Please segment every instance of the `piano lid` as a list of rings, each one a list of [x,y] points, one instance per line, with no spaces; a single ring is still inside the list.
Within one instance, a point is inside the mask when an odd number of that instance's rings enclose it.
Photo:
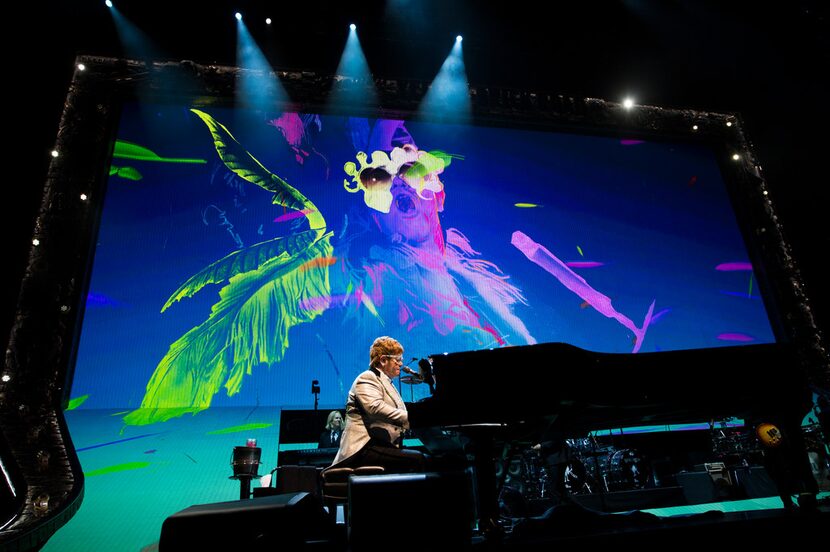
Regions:
[[[809,394],[805,376],[792,346],[784,344],[770,344],[634,354],[595,353],[562,342],[436,355],[431,357],[435,389],[432,396],[410,406],[412,427],[463,423],[518,422],[553,415],[567,417],[570,423],[586,430],[601,427],[708,420],[737,416],[751,419],[755,416],[776,415],[800,407]]]

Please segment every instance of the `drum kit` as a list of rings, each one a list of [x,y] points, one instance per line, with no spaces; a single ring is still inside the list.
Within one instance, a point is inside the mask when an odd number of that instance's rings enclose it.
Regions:
[[[802,426],[803,435],[805,447],[808,452],[826,452],[826,444],[828,441],[823,433],[821,425],[818,422]]]
[[[561,462],[552,463],[537,449],[530,447],[509,459],[496,461],[496,477],[504,475],[505,487],[511,492],[518,492],[526,500],[554,498],[563,494],[587,494],[642,489],[646,487],[652,476],[651,466],[647,458],[634,448],[617,449],[609,445],[599,445],[594,438],[566,439],[565,453],[561,455]]]
[[[755,432],[748,429],[734,428],[713,429],[712,436],[712,451],[715,457],[728,466],[742,465],[742,466],[763,464],[763,447]]]
[[[495,473],[497,480],[503,480],[508,488],[519,492],[525,499],[546,498],[549,492],[548,473],[542,461],[538,452],[531,449],[527,449],[509,458],[496,460]]]
[[[594,437],[566,439],[562,448],[554,454],[546,455],[536,447],[515,448],[503,458],[496,458],[496,476],[503,484],[502,495],[518,497],[527,502],[560,498],[564,495],[581,495],[607,492],[640,490],[653,485],[655,481],[649,459],[636,448],[619,448],[598,442]],[[723,427],[712,430],[712,449],[717,459],[728,466],[762,464],[763,446],[753,428],[733,428]],[[830,455],[819,424],[802,427],[805,447],[813,464],[814,474],[822,489],[830,489]]]
[[[568,461],[565,471],[565,488],[572,494],[585,494],[605,491],[612,492],[617,491],[636,490],[645,488],[651,478],[652,472],[650,462],[636,449],[630,448],[616,449],[610,446],[605,446],[589,451],[580,451]]]
[[[729,466],[742,465],[756,465],[763,464],[763,458],[764,450],[781,446],[782,436],[778,429],[773,424],[763,423],[754,428],[716,428],[712,430],[712,450],[716,458]],[[825,453],[824,438],[819,423],[801,426],[804,448],[808,453],[813,452],[821,455]]]

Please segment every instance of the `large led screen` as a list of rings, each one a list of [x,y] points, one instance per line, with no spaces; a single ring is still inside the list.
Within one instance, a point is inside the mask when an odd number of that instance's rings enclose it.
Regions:
[[[219,406],[308,405],[310,381],[319,380],[323,404],[342,405],[353,378],[367,366],[369,344],[379,335],[391,335],[404,343],[406,359],[438,353],[561,341],[595,352],[636,353],[775,342],[772,328],[714,151],[701,144],[486,126],[444,124],[289,112],[268,113],[220,108],[127,104],[120,122],[101,215],[72,384],[72,397],[84,397],[81,409],[117,409],[126,426],[146,426]],[[554,363],[526,370],[564,370]],[[421,388],[404,393],[406,399],[425,393]]]

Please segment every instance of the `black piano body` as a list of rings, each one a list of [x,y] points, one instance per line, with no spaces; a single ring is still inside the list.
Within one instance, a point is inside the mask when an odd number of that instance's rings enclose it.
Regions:
[[[479,525],[487,538],[500,538],[498,495],[493,461],[496,443],[536,437],[553,422],[561,434],[581,435],[596,429],[711,421],[740,416],[750,423],[768,421],[797,428],[809,408],[811,397],[805,370],[800,364],[794,346],[771,344],[634,354],[593,353],[568,344],[551,343],[430,356],[431,368],[421,362],[422,374],[433,390],[431,397],[407,405],[411,425],[416,434],[419,428],[450,427],[470,438],[476,476]]]
[[[434,388],[433,395],[415,403],[407,403],[413,428],[486,423],[517,424],[556,416],[575,433],[602,428],[679,423],[739,417],[751,420],[804,415],[809,407],[811,396],[804,369],[800,366],[794,347],[784,344],[770,344],[633,354],[595,353],[562,342],[435,355],[431,359]]]

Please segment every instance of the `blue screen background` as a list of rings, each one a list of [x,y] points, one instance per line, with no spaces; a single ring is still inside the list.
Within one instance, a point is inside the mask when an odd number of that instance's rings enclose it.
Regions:
[[[540,342],[565,342],[596,352],[631,353],[634,333],[597,310],[510,244],[513,232],[522,231],[567,264],[594,289],[611,299],[614,309],[640,326],[652,301],[655,306],[640,352],[662,351],[774,342],[769,320],[750,269],[717,270],[724,263],[750,263],[713,151],[703,146],[507,128],[405,122],[406,132],[421,150],[439,150],[458,155],[440,176],[447,197],[439,219],[444,237],[451,227],[465,236],[481,260],[494,264],[526,300],[506,307],[527,329],[523,333],[487,308],[487,302],[468,281],[453,272],[435,285],[423,269],[385,280],[380,301],[373,295],[377,317],[358,298],[332,294],[347,304],[333,306],[315,320],[290,329],[284,358],[278,364],[257,366],[232,398],[219,391],[211,406],[307,404],[311,379],[320,381],[324,403],[342,404],[353,377],[365,368],[372,339],[389,334],[403,343],[407,358],[447,352]],[[207,319],[221,286],[214,284],[160,312],[167,298],[188,278],[226,255],[265,240],[307,230],[307,222],[271,201],[273,194],[232,174],[219,160],[207,127],[186,107],[141,105],[126,106],[117,139],[144,146],[164,158],[199,159],[203,164],[114,159],[106,192],[72,386],[72,397],[88,395],[81,408],[138,408],[154,369],[175,340]],[[339,246],[361,218],[373,220],[362,194],[345,191],[343,166],[360,150],[359,130],[377,128],[377,121],[334,116],[305,117],[304,140],[290,144],[290,134],[272,124],[278,115],[212,108],[204,110],[227,127],[244,149],[315,203],[333,232],[334,256],[359,268],[368,266],[356,251],[388,246],[389,232],[358,233],[349,249]],[[443,313],[422,313],[414,307],[426,290],[458,294],[491,334],[459,325],[449,331],[439,323]],[[140,181],[122,176],[126,165],[141,173]],[[409,304],[410,315],[401,314],[401,303]]]

